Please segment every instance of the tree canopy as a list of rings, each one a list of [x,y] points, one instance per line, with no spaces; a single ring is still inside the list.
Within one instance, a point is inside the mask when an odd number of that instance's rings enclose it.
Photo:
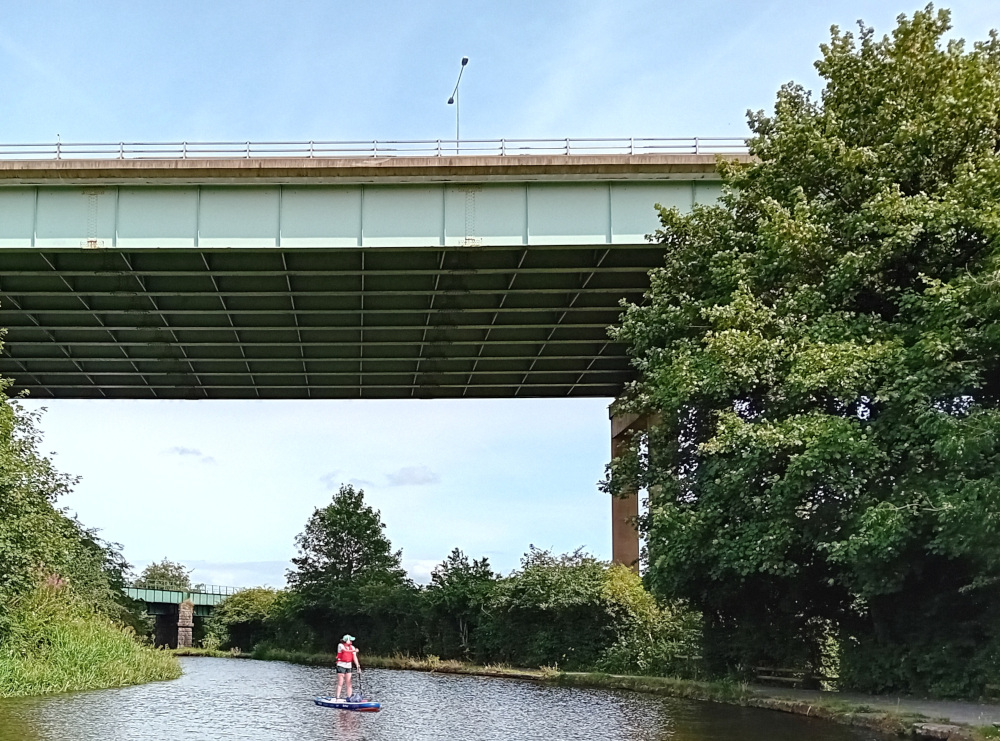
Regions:
[[[296,539],[299,555],[291,559],[294,569],[287,571],[287,580],[293,595],[294,612],[312,629],[321,641],[336,646],[336,637],[345,632],[360,633],[359,623],[365,623],[368,647],[395,645],[407,631],[416,630],[416,621],[409,617],[413,610],[411,603],[415,590],[401,565],[402,552],[392,548],[379,512],[365,503],[363,491],[345,483],[334,495],[330,504],[315,510]]]
[[[39,452],[41,434],[38,424],[40,414],[29,412],[5,394],[10,382],[0,378],[0,638],[2,638],[6,609],[12,599],[25,595],[41,583],[57,586],[67,586],[72,593],[106,615],[122,621],[129,621],[121,590],[128,565],[121,556],[120,547],[103,542],[95,533],[57,507],[58,499],[68,493],[75,482],[73,478],[56,470],[51,460]]]
[[[144,568],[139,576],[133,583],[133,587],[144,588],[173,589],[183,591],[189,591],[192,587],[190,576],[192,570],[179,563],[164,558],[162,561],[150,563]]]
[[[433,652],[438,655],[456,655],[469,659],[474,652],[473,642],[478,628],[485,620],[498,575],[493,572],[487,558],[470,560],[460,549],[456,548],[432,572],[431,581],[424,594],[426,620],[432,627],[428,632]]]
[[[299,555],[291,559],[295,568],[287,573],[289,585],[301,592],[339,601],[343,598],[353,599],[363,586],[399,583],[405,580],[405,572],[401,566],[401,550],[392,550],[391,543],[384,533],[385,526],[379,512],[365,503],[363,489],[355,490],[351,484],[341,486],[329,505],[316,509],[296,539]]]
[[[720,163],[723,198],[685,214],[664,208],[655,238],[665,247],[665,266],[653,272],[645,302],[627,307],[614,337],[628,346],[640,378],[618,402],[619,409],[651,415],[657,422],[612,466],[605,487],[615,493],[636,477],[652,494],[641,526],[648,540],[649,583],[659,595],[688,598],[705,613],[709,652],[718,668],[791,660],[818,666],[832,636],[839,640],[842,679],[862,689],[904,689],[952,694],[973,693],[996,674],[990,658],[998,646],[995,614],[1000,607],[1000,216],[1000,46],[996,34],[970,47],[948,38],[950,13],[927,6],[882,38],[863,24],[857,36],[835,28],[816,65],[825,85],[818,100],[796,83],[780,88],[773,114],[750,113],[752,164]]]

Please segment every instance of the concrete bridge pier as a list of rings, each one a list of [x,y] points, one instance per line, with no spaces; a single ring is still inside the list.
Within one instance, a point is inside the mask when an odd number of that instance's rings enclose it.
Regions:
[[[637,520],[639,513],[638,485],[634,485],[626,491],[624,496],[612,498],[612,562],[627,565],[638,573],[640,552],[639,537],[637,529]],[[627,448],[629,437],[632,433],[644,430],[648,422],[645,417],[634,414],[615,415],[612,411],[611,416],[611,456],[613,460],[623,454]]]
[[[194,614],[194,603],[189,599],[180,603],[178,607],[177,634],[176,643],[178,648],[190,648],[193,644]]]

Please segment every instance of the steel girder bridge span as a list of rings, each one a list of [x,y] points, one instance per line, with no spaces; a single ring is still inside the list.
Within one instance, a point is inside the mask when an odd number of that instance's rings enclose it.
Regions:
[[[173,648],[191,646],[195,617],[204,618],[210,616],[213,609],[226,597],[237,592],[236,588],[202,585],[183,590],[171,585],[148,584],[140,587],[128,587],[124,590],[127,597],[143,603],[146,613],[155,619],[155,645]]]
[[[0,373],[37,398],[261,399],[292,398],[615,397],[632,375],[624,350],[608,340],[607,328],[618,320],[621,300],[642,301],[650,269],[663,263],[661,249],[645,238],[659,226],[654,203],[686,209],[718,198],[715,155],[635,154],[629,155],[188,159],[0,160],[0,327],[6,327]]]

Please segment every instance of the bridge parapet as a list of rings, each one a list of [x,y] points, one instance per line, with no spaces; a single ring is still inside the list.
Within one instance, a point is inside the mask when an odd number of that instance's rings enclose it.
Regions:
[[[0,159],[112,159],[285,158],[354,158],[484,156],[606,155],[741,153],[747,152],[746,139],[737,137],[693,137],[665,138],[631,137],[625,138],[505,139],[491,140],[401,140],[257,142],[118,142],[114,143],[72,142],[0,144]]]

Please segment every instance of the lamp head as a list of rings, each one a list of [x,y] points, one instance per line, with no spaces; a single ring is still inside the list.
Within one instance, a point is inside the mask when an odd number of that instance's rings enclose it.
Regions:
[[[454,104],[454,97],[450,97],[447,102],[448,105]]]
[[[469,57],[463,57],[461,61],[461,64],[463,67],[467,65],[469,61]]]

